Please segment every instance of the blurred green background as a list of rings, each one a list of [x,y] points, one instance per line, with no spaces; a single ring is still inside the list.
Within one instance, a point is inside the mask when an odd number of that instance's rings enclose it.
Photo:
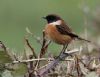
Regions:
[[[24,37],[26,33],[25,28],[28,27],[31,31],[32,32],[37,36],[42,36],[42,31],[46,23],[47,22],[40,17],[42,17],[48,14],[54,13],[59,15],[70,25],[74,32],[78,33],[83,32],[84,20],[84,14],[81,8],[82,8],[85,2],[87,6],[88,6],[90,10],[94,10],[96,7],[96,6],[100,4],[100,0],[0,0],[0,40],[4,42],[10,49],[14,49],[18,51],[20,51],[24,50]],[[35,50],[39,50],[40,45],[36,43],[33,37],[32,36],[30,40],[32,45],[35,49]],[[57,47],[57,45],[54,45],[52,49],[56,47],[55,46]]]

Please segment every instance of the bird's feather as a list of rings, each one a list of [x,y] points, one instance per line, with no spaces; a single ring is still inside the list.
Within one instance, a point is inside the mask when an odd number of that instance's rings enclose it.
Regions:
[[[56,27],[59,32],[64,35],[68,35],[72,38],[77,38],[77,39],[89,42],[91,42],[91,41],[84,39],[73,33],[72,32],[68,26],[66,25],[56,25]]]

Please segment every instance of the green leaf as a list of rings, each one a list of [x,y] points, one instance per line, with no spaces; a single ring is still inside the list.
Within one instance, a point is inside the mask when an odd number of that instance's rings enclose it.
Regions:
[[[27,70],[27,65],[22,63],[18,64],[14,64],[13,69],[15,70],[13,71],[12,72],[13,76],[16,77],[22,76],[22,77],[26,74]]]
[[[5,69],[5,65],[4,64],[0,64],[0,74],[2,74],[3,73]]]
[[[0,51],[0,63],[8,63],[12,62],[12,59],[11,58],[6,51]]]

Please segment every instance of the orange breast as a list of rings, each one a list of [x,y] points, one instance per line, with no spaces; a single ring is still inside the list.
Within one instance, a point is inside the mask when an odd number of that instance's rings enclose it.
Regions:
[[[46,39],[47,38],[48,38],[53,41],[59,44],[65,45],[66,44],[70,43],[72,39],[70,36],[61,34],[61,33],[57,31],[56,27],[52,25],[47,25],[45,28]]]

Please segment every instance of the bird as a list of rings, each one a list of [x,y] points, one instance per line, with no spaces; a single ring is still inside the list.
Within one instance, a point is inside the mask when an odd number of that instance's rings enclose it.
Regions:
[[[45,37],[45,39],[49,39],[49,40],[54,42],[60,45],[63,45],[63,48],[61,52],[65,52],[65,51],[70,43],[71,43],[71,41],[75,39],[82,40],[88,42],[92,42],[88,40],[87,40],[83,38],[82,38],[76,34],[75,33],[74,34],[72,30],[60,16],[56,14],[49,14],[46,16],[42,18],[44,19],[48,22],[47,23],[44,29]]]

